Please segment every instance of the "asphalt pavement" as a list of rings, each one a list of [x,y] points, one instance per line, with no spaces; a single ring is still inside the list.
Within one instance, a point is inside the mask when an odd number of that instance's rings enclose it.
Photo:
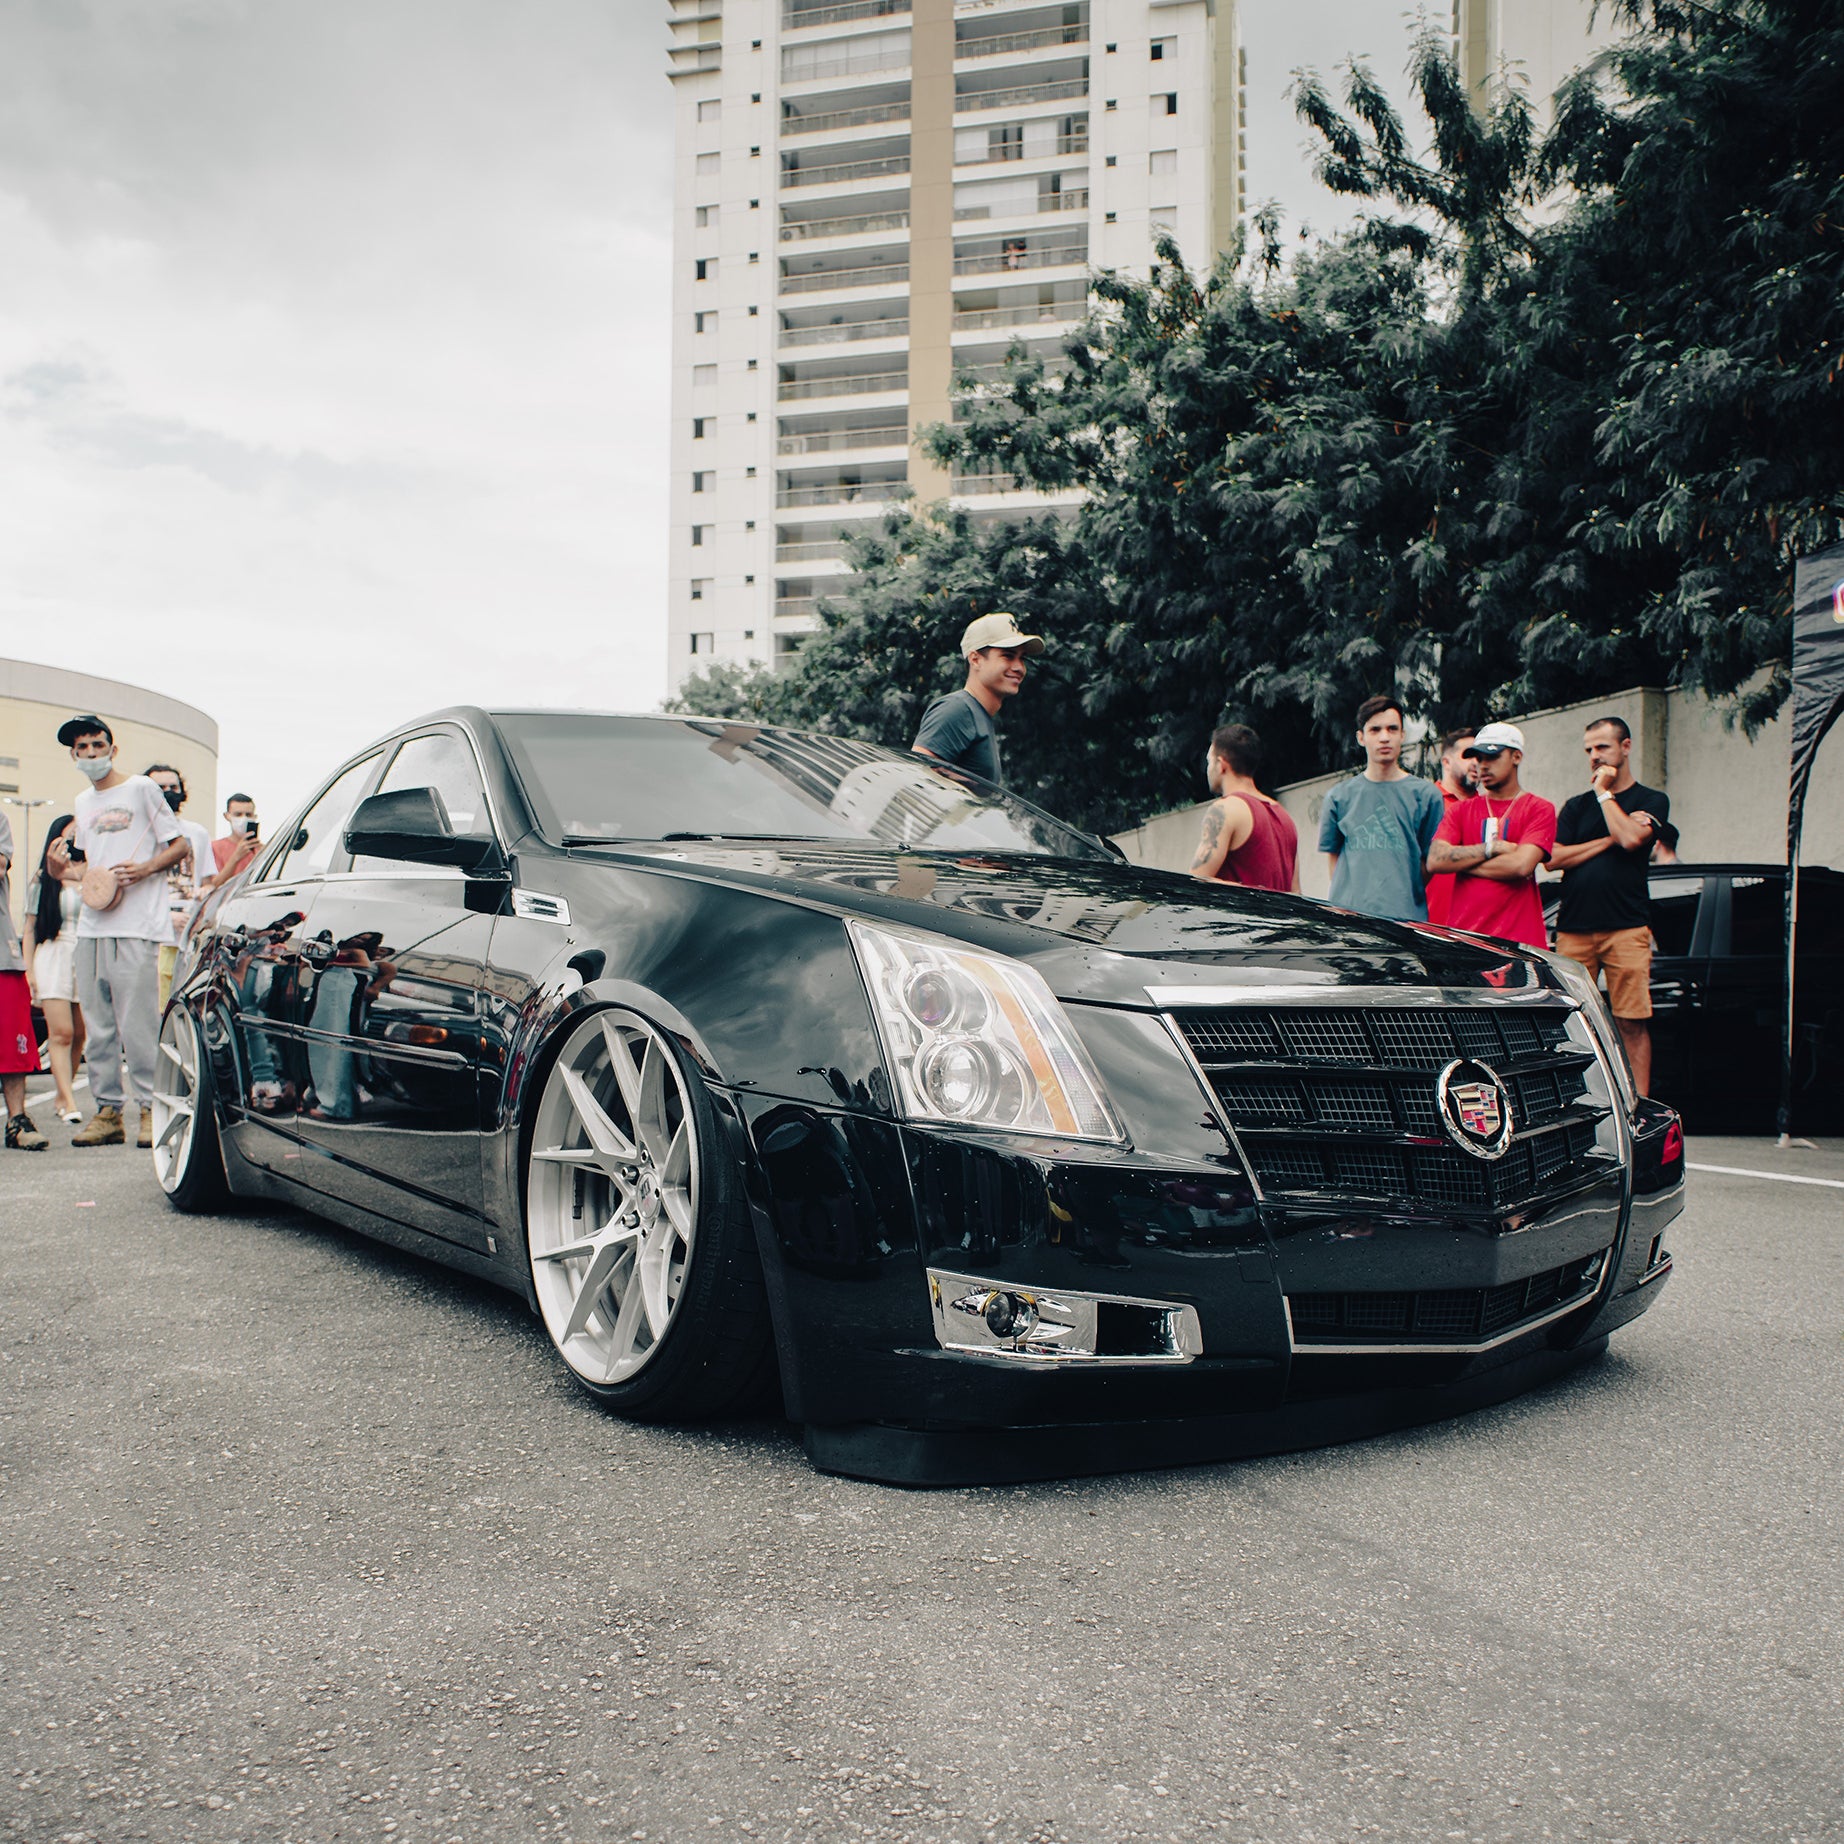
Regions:
[[[0,1501],[0,1837],[36,1840],[1002,1839],[1801,1840],[1843,1830],[1844,1145],[1780,1155],[1767,1142],[1693,1141],[1693,1162],[1832,1182],[1695,1172],[1664,1300],[1587,1373],[1503,1407],[1406,1435],[1275,1460],[1048,1485],[915,1493],[817,1476],[781,1423],[663,1431],[614,1421],[569,1385],[521,1301],[287,1210],[180,1217],[132,1148],[76,1152],[57,1123],[48,1154],[0,1154],[0,1237],[5,1253]]]

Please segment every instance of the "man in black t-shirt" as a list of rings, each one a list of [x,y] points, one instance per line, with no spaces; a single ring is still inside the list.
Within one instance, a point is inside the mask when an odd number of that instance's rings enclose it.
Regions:
[[[1591,772],[1590,790],[1567,801],[1559,813],[1551,864],[1564,873],[1555,948],[1595,975],[1605,974],[1609,1003],[1640,1093],[1649,1093],[1651,1051],[1649,1031],[1651,941],[1647,866],[1655,844],[1674,847],[1679,833],[1670,823],[1668,796],[1638,783],[1630,771],[1631,731],[1623,719],[1610,715],[1589,724],[1584,744]]]
[[[911,750],[996,783],[1003,781],[995,719],[1005,699],[1016,694],[1026,677],[1026,659],[1044,652],[1043,639],[1020,632],[1011,614],[996,613],[976,618],[964,631],[961,650],[969,670],[964,688],[933,699],[924,714]]]

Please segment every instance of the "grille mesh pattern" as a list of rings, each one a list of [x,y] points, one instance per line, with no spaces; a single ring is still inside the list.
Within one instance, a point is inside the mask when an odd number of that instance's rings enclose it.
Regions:
[[[1183,1009],[1174,1016],[1266,1189],[1381,1200],[1418,1210],[1497,1211],[1521,1206],[1590,1170],[1599,1110],[1587,1103],[1586,1056],[1568,1034],[1564,1007],[1330,1007]],[[1448,1141],[1439,1117],[1434,1085],[1441,1069],[1460,1056],[1477,1057],[1501,1073],[1510,1094],[1517,1137],[1498,1162],[1479,1161]]]
[[[1398,1342],[1467,1344],[1495,1336],[1589,1292],[1603,1257],[1597,1255],[1494,1288],[1400,1292],[1311,1293],[1288,1296],[1296,1343],[1305,1348],[1315,1343]]]

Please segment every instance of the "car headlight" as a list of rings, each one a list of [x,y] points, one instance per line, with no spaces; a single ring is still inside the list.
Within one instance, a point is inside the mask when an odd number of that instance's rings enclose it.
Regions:
[[[1580,964],[1559,953],[1548,953],[1546,958],[1564,989],[1579,1002],[1611,1068],[1628,1114],[1636,1107],[1637,1089],[1622,1039],[1597,982]]]
[[[901,933],[854,920],[847,925],[868,989],[880,1037],[896,1084],[900,1109],[909,1118],[1061,1137],[1119,1142],[1126,1138],[1099,1076],[1042,978],[1027,965],[930,937]]]

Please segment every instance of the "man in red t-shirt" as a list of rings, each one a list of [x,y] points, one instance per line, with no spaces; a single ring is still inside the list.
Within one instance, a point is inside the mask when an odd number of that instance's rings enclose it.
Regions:
[[[1442,798],[1445,814],[1477,792],[1478,762],[1464,753],[1474,740],[1475,730],[1471,725],[1446,732],[1439,744],[1441,773],[1437,786]],[[1454,875],[1448,874],[1426,879],[1426,890],[1429,922],[1448,925]]]
[[[1514,725],[1492,722],[1481,728],[1463,754],[1480,764],[1480,793],[1449,808],[1438,829],[1425,866],[1429,874],[1455,872],[1447,925],[1543,949],[1548,942],[1535,874],[1554,849],[1558,814],[1551,803],[1520,788],[1519,777],[1524,738]]]

